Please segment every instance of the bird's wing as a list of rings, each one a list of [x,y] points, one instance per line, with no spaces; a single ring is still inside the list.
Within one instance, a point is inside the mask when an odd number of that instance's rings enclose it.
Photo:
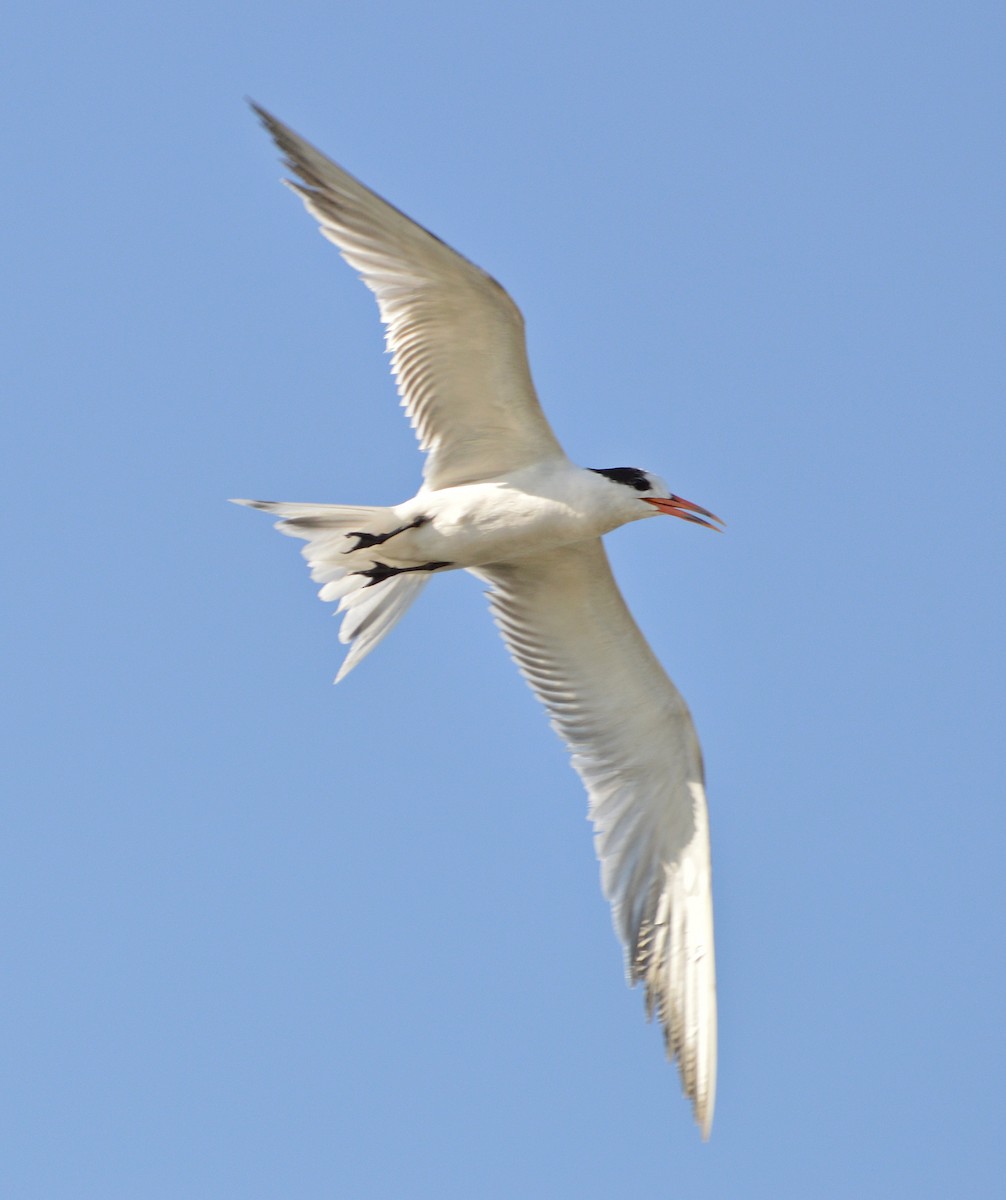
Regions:
[[[716,1076],[716,1001],[708,821],[700,749],[688,708],[638,629],[616,585],[600,539],[548,553],[483,568],[476,573],[491,583],[490,600],[494,617],[521,672],[546,709],[588,791],[604,893],[612,904],[615,929],[625,946],[629,981],[645,983],[647,1012],[659,1015],[669,1056],[678,1060],[684,1090],[706,1137],[712,1123]]]
[[[370,190],[265,111],[253,106],[301,182],[290,183],[331,240],[377,298],[400,396],[428,459],[424,470],[427,483],[435,489],[489,478],[547,459],[565,457],[537,401],[527,358],[522,314],[503,288],[491,277]]]

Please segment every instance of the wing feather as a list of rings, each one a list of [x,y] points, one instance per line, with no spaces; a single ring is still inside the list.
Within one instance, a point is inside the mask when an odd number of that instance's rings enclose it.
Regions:
[[[492,585],[489,596],[494,618],[520,670],[545,707],[587,789],[604,892],[611,903],[615,928],[624,946],[630,983],[644,983],[648,1016],[656,1015],[662,1025],[669,1057],[678,1061],[683,1085],[705,1137],[710,1131],[715,1100],[716,1068],[716,1000],[708,820],[700,749],[687,706],[639,631],[615,583],[601,542],[595,539],[548,554],[480,569],[477,573]]]
[[[565,457],[539,405],[527,360],[523,318],[511,298],[495,280],[365,186],[261,108],[252,106],[286,157],[285,164],[300,178],[290,186],[377,299],[401,401],[428,456],[424,474],[429,487],[440,488],[490,478],[547,459]]]

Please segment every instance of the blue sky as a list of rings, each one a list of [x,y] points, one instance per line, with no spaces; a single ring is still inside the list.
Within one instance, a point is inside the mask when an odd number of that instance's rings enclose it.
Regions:
[[[35,1],[7,17],[3,65],[4,425],[10,647],[3,849],[0,1193],[21,1200],[343,1197],[990,1197],[1002,1194],[1004,1101],[1003,540],[1004,324],[1003,8],[995,3],[473,3],[80,5]],[[555,430],[584,466],[641,465],[730,522],[725,536],[649,521],[607,539],[616,571],[637,619],[691,704],[705,749],[712,813],[721,1023],[721,1088],[712,1142],[703,1146],[622,965],[598,883],[580,783],[497,639],[475,580],[438,579],[391,637],[337,689],[338,631],[290,543],[226,496],[392,504],[415,490],[421,463],[392,391],[373,301],[282,187],[276,153],[241,101],[249,94],[504,282],[526,314],[535,380]]]

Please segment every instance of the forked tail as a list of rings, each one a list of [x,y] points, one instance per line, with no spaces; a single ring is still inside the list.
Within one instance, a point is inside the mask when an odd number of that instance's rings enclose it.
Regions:
[[[405,570],[384,575],[385,567],[375,556],[372,548],[394,529],[396,518],[391,508],[240,500],[234,502],[275,514],[281,518],[274,526],[283,533],[307,541],[301,552],[309,564],[313,581],[322,584],[318,597],[324,601],[339,601],[337,612],[344,613],[338,639],[351,647],[336,677],[338,682],[363,659],[394,626],[421,591],[429,577],[429,570]]]

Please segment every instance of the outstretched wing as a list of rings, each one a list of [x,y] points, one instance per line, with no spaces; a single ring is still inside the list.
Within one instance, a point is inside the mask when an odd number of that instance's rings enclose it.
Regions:
[[[520,311],[499,283],[366,187],[261,108],[252,106],[285,155],[285,163],[302,181],[290,183],[331,240],[377,298],[401,400],[428,456],[424,476],[431,487],[440,488],[493,477],[547,459],[565,457],[540,407],[531,378]]]
[[[489,597],[494,617],[521,672],[545,707],[588,791],[604,893],[612,905],[614,926],[624,945],[630,982],[644,982],[648,1015],[656,1013],[662,1025],[669,1057],[678,1061],[683,1085],[705,1137],[712,1126],[716,1077],[716,1004],[709,836],[701,753],[688,709],[638,629],[615,583],[601,542],[596,540],[477,571],[493,585]]]

